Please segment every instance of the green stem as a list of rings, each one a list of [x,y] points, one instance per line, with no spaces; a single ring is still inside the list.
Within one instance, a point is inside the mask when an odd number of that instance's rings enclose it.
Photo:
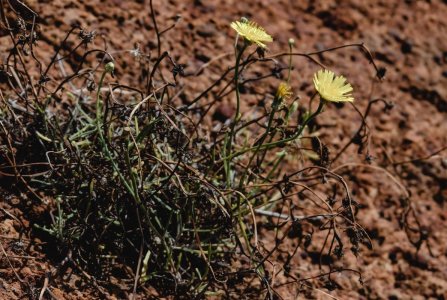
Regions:
[[[321,112],[323,108],[325,103],[324,100],[320,100],[319,106],[315,112],[307,118],[306,119],[300,127],[296,134],[288,138],[281,140],[265,144],[261,146],[259,150],[266,150],[271,149],[281,144],[287,143],[294,140],[300,136],[304,130],[304,129],[312,119],[313,119]],[[236,157],[256,149],[259,147],[257,146],[248,148],[242,150],[230,155],[230,156],[224,158],[225,160],[232,159]]]
[[[248,164],[240,181],[239,187],[241,188],[243,185],[249,168],[254,158],[256,157],[260,150],[263,143],[268,135],[269,134],[274,115],[277,109],[273,108],[269,118],[268,124],[266,132],[261,138],[258,143],[258,147],[255,150],[248,163]],[[293,48],[292,50],[293,45],[289,41],[289,56],[288,71],[287,82],[288,86],[290,84],[292,65],[292,59],[293,57],[292,52]],[[274,136],[275,135],[272,135],[269,141],[269,143],[273,140]],[[264,154],[261,159],[261,164],[264,159],[266,151]],[[274,99],[274,101],[278,101],[281,99]]]
[[[100,142],[105,154],[111,163],[114,171],[119,175],[120,179],[128,191],[137,202],[139,202],[138,196],[134,192],[134,191],[127,181],[121,173],[118,166],[115,161],[109,149],[102,130],[102,124],[103,126],[102,117],[102,103],[101,98],[100,91],[102,87],[107,71],[104,71],[100,79],[97,92],[96,111],[96,124],[97,130],[99,137]]]
[[[230,128],[230,134],[226,146],[226,155],[230,158],[224,160],[226,175],[226,181],[227,187],[231,187],[231,176],[232,144],[235,137],[235,128],[240,118],[240,95],[239,86],[240,88],[239,79],[239,72],[240,62],[242,55],[247,46],[245,42],[242,48],[238,53],[237,44],[235,44],[235,53],[236,59],[234,79],[236,88],[236,110],[235,115]]]
[[[274,116],[277,110],[275,105],[274,104],[272,110],[270,113],[268,122],[266,130],[262,137],[258,140],[257,145],[258,143],[257,147],[254,152],[250,158],[246,168],[245,169],[244,173],[239,183],[239,187],[240,189],[243,185],[246,177],[251,164],[256,156],[265,140],[270,132],[272,123],[273,123]],[[275,98],[273,103],[280,100]]]
[[[104,153],[109,161],[111,162],[114,172],[116,172],[124,186],[139,207],[141,207],[146,216],[148,223],[150,227],[161,240],[166,250],[170,250],[164,238],[160,233],[152,222],[147,209],[142,203],[138,193],[138,189],[135,184],[126,180],[114,158],[108,146],[102,130],[103,123],[102,120],[102,106],[101,95],[100,93],[103,83],[105,77],[108,72],[104,71],[101,77],[100,81],[98,85],[97,95],[96,112],[96,125],[99,138]],[[130,172],[131,176],[132,176],[131,169]]]
[[[287,154],[283,153],[277,158],[276,162],[275,162],[273,167],[268,174],[266,178],[266,180],[268,180],[272,177],[274,173],[277,169],[283,159],[284,159],[286,155]]]

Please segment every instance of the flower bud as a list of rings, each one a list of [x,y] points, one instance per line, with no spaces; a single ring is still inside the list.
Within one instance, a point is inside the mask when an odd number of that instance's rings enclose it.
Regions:
[[[105,71],[108,73],[113,73],[115,67],[113,62],[110,62],[106,64],[105,67]]]
[[[293,38],[289,38],[288,43],[290,47],[294,46],[295,44],[295,40]]]

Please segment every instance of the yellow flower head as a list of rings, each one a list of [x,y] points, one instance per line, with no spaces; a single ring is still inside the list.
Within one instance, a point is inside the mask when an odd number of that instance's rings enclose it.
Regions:
[[[244,37],[249,42],[257,44],[259,47],[266,48],[265,42],[272,42],[273,38],[261,27],[254,22],[246,22],[236,21],[231,23],[231,27],[240,35]]]
[[[276,97],[279,98],[287,100],[288,99],[293,95],[290,85],[285,82],[281,82],[278,88],[276,93]]]
[[[341,102],[350,102],[355,101],[351,94],[353,90],[351,84],[347,83],[345,77],[341,76],[335,76],[334,72],[327,70],[320,70],[315,74],[313,79],[315,88],[322,98],[328,101]]]

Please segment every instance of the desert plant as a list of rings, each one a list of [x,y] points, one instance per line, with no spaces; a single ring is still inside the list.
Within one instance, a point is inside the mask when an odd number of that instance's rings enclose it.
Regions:
[[[314,232],[325,233],[320,253],[340,260],[348,243],[356,256],[362,243],[370,247],[368,235],[356,221],[356,204],[343,177],[330,170],[329,150],[315,134],[315,121],[325,109],[331,109],[331,102],[352,102],[351,87],[343,76],[336,76],[314,58],[315,53],[294,53],[292,40],[287,52],[265,57],[266,43],[273,39],[262,27],[245,19],[232,23],[231,27],[236,30],[235,63],[211,88],[230,75],[237,108],[232,118],[216,131],[199,123],[208,117],[208,108],[198,106],[208,90],[189,103],[173,106],[171,99],[177,76],[183,76],[183,66],[175,62],[168,52],[159,51],[159,57],[148,57],[138,49],[130,51],[152,68],[145,75],[143,87],[122,85],[110,80],[121,61],[105,50],[88,48],[95,37],[95,33],[75,28],[68,33],[63,43],[77,33],[81,39],[78,45],[63,53],[62,47],[58,48],[51,61],[45,68],[34,54],[35,38],[37,28],[34,23],[20,22],[20,17],[7,12],[2,2],[3,22],[11,29],[10,19],[15,17],[22,26],[17,32],[11,32],[11,52],[2,67],[10,89],[1,96],[0,165],[4,175],[20,190],[26,189],[36,205],[44,205],[48,209],[35,228],[55,244],[59,260],[68,257],[79,269],[88,271],[99,281],[107,281],[108,276],[122,270],[134,278],[134,291],[139,285],[151,284],[160,294],[194,297],[231,289],[231,282],[254,275],[272,299],[274,293],[269,285],[271,273],[267,263],[285,242],[296,238],[299,244],[282,266],[286,275],[297,280],[290,271],[289,264],[299,246],[305,249],[311,245]],[[241,110],[243,80],[241,75],[255,65],[267,64],[282,57],[289,58],[287,79],[282,79],[275,90],[265,95],[264,113],[243,114]],[[322,68],[314,76],[315,93],[309,100],[294,98],[290,80],[293,56],[307,57]],[[50,77],[80,47],[86,47],[73,72],[57,80]],[[263,246],[260,228],[276,238],[273,249]],[[173,74],[170,82],[159,72],[166,60]],[[326,276],[342,270],[330,267],[322,273]],[[367,48],[360,44],[345,46],[361,48],[372,59]],[[98,54],[101,60],[97,65],[89,57]],[[289,165],[291,161],[295,162],[293,171]]]

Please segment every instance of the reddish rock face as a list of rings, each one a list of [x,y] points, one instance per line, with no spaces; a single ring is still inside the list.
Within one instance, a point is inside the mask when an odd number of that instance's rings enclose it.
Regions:
[[[233,64],[233,47],[235,34],[228,24],[242,16],[250,16],[274,37],[266,56],[288,50],[288,38],[295,38],[295,51],[307,53],[354,42],[363,42],[371,51],[379,67],[385,67],[387,71],[383,81],[374,80],[375,71],[360,50],[348,48],[315,56],[325,65],[349,78],[354,88],[355,102],[361,112],[365,111],[368,99],[383,98],[394,102],[394,108],[384,114],[382,103],[372,107],[368,124],[371,131],[369,149],[375,168],[363,167],[366,152],[359,154],[353,145],[333,164],[334,169],[347,162],[357,164],[345,172],[361,206],[358,218],[372,239],[373,250],[362,249],[360,257],[347,256],[343,266],[361,270],[365,285],[360,284],[355,274],[334,274],[332,278],[339,289],[332,291],[322,282],[314,282],[316,289],[305,289],[304,296],[320,299],[325,292],[342,299],[378,299],[443,298],[447,293],[447,217],[446,213],[447,185],[446,150],[447,140],[447,4],[443,1],[289,1],[283,0],[233,1],[193,1],[173,0],[169,1],[154,1],[158,26],[162,30],[177,24],[161,36],[161,50],[170,52],[177,62],[185,65],[186,77],[177,77],[178,83],[185,88],[176,99],[178,105],[190,102]],[[73,24],[97,33],[94,45],[102,47],[105,41],[109,51],[115,54],[117,75],[121,84],[144,87],[145,82],[141,72],[142,61],[130,53],[138,44],[144,55],[156,55],[158,45],[147,1],[74,1],[68,0],[38,1],[24,1],[38,16],[40,35],[35,55],[48,63],[55,49]],[[331,105],[317,122],[323,128],[336,128],[334,132],[321,131],[321,140],[338,151],[349,141],[358,128],[360,119],[356,110],[346,104],[342,109]],[[45,259],[38,242],[27,253],[19,251],[3,239],[18,238],[19,234],[11,224],[14,218],[0,211],[0,227],[5,228],[0,241],[10,255],[27,255],[38,257],[18,272],[35,289],[42,289],[46,271],[55,270],[40,261]],[[223,84],[211,91],[203,101],[213,101],[224,95],[210,113],[215,117],[203,121],[203,126],[214,126],[234,116],[234,93],[226,94]],[[311,82],[312,74],[320,68],[303,58],[294,57],[291,86],[303,100],[313,93]],[[243,113],[269,99],[258,95],[274,94],[279,80],[271,79],[260,84],[248,82],[241,91]],[[16,274],[10,271],[0,272],[0,299],[24,298],[28,293],[17,282]],[[57,298],[72,297],[70,289],[77,291],[79,298],[88,299],[93,292],[90,287],[78,288],[77,281],[86,278],[75,274],[71,282],[59,282],[58,288],[53,291]],[[318,261],[304,254],[290,264],[292,272],[315,274],[319,272]],[[282,59],[277,66],[271,64],[253,68],[244,79],[268,73],[277,74],[275,67],[287,65],[287,59]],[[276,290],[285,300],[295,297],[300,285],[288,284]],[[4,62],[9,45],[7,32],[0,28],[0,61]],[[23,214],[14,208],[14,201],[9,201],[5,193],[0,195],[4,201],[0,208],[10,211],[20,220]],[[403,229],[398,221],[407,216],[411,228],[420,225],[428,235],[423,238],[409,228]],[[261,236],[267,248],[276,244],[273,236]],[[275,279],[278,284],[289,280],[279,274]],[[410,203],[402,200],[405,193],[411,193]],[[0,74],[0,90],[5,91],[5,83]],[[28,23],[31,19],[29,10],[23,14]],[[271,261],[285,261],[285,257],[273,257]],[[68,73],[75,64],[66,64]],[[72,54],[74,62],[79,57],[79,53]],[[97,62],[101,57],[92,57],[91,62]],[[295,244],[283,251],[292,252]],[[168,71],[164,76],[174,81]],[[2,270],[9,267],[5,261]],[[73,46],[76,39],[67,43]]]

